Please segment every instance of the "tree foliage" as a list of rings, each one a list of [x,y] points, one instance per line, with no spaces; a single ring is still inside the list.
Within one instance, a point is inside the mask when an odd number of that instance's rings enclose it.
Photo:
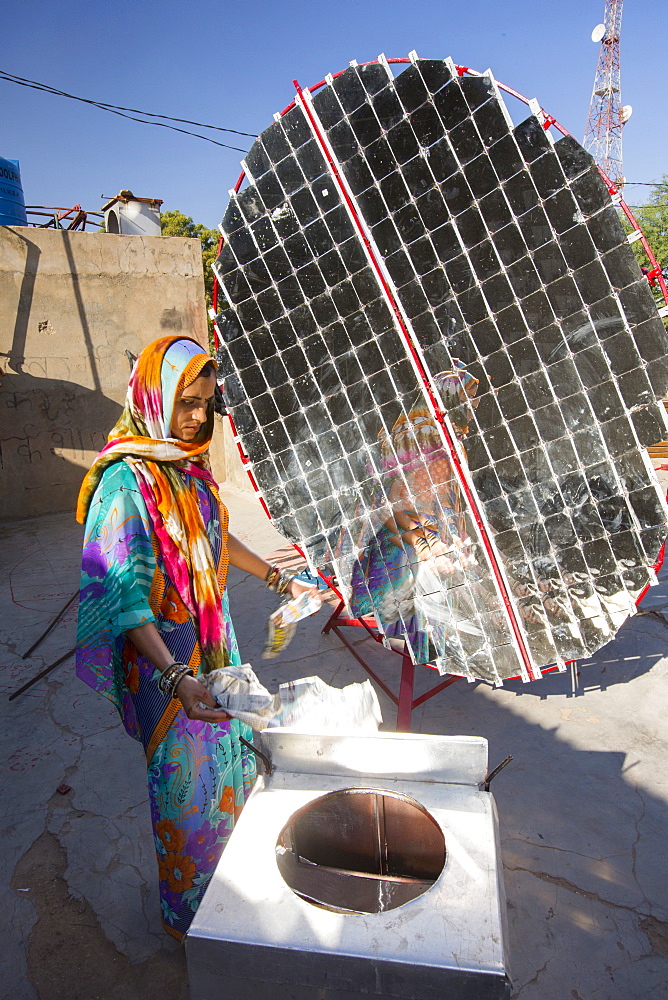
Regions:
[[[668,268],[668,175],[663,175],[661,182],[656,184],[648,203],[634,210],[635,217],[660,265]],[[640,241],[636,241],[632,245],[640,264],[644,266],[652,266]]]
[[[207,309],[212,306],[213,283],[214,279],[212,265],[216,258],[219,234],[217,230],[207,228],[200,223],[195,223],[192,218],[177,210],[170,210],[161,214],[161,225],[162,235],[195,238],[200,240],[202,247],[202,256]]]

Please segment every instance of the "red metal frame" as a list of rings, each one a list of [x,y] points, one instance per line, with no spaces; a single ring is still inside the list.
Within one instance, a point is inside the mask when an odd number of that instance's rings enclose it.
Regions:
[[[362,618],[358,619],[340,616],[345,606],[343,598],[331,581],[320,574],[339,598],[339,602],[322,631],[326,634],[333,631],[349,651],[397,707],[397,731],[409,731],[412,711],[459,679],[457,675],[451,675],[417,698],[413,698],[415,665],[406,650],[388,650],[402,657],[399,692],[395,694],[370,666],[363,659],[340,630],[346,627],[363,627],[376,642],[384,645],[384,638],[379,632],[375,620]],[[303,108],[312,120],[312,125],[353,216],[382,286],[388,298],[440,423],[445,432],[452,458],[486,546],[488,542],[484,525],[461,468],[457,452],[418,356],[408,334],[396,302],[374,257],[354,206],[350,201],[321,135],[306,103]],[[631,210],[603,170],[598,168],[615,203],[619,205],[635,232],[641,232],[640,240],[652,266],[647,278],[652,285],[658,284],[664,300],[668,306],[668,288],[660,266]],[[490,546],[488,553],[498,582],[502,582],[502,593],[516,637],[521,637],[520,648],[526,665],[528,655],[509,600],[503,579]],[[230,415],[230,421],[241,460],[267,516],[272,517],[252,475],[249,457],[244,452]],[[540,112],[544,129],[554,128],[564,136],[570,135],[569,131],[541,107]],[[515,90],[495,80],[498,89],[529,106],[530,100]],[[455,65],[459,76],[469,75],[479,77],[485,74],[462,65]],[[664,562],[665,543],[653,568],[658,572]],[[387,64],[411,64],[410,58],[386,59]],[[218,280],[214,273],[214,288],[213,305],[217,312]],[[240,191],[246,172],[242,171],[234,187],[235,192]],[[308,88],[310,94],[327,84],[325,79]],[[297,102],[293,101],[279,113],[281,117],[294,108]],[[542,669],[540,674],[553,672],[561,668],[556,665]],[[221,342],[214,322],[214,340],[218,347]],[[637,599],[638,606],[649,588],[649,583]],[[304,95],[297,81],[293,81],[299,95]],[[221,236],[219,242],[219,253],[225,238]],[[347,70],[341,70],[331,77],[336,78]],[[377,64],[377,59],[359,65]],[[295,544],[295,549],[303,556],[301,549]],[[535,675],[532,667],[529,675]]]
[[[44,223],[28,221],[28,225],[38,228],[48,228],[52,226],[56,228],[62,228],[59,224],[73,215],[67,230],[72,231],[80,228],[84,232],[90,216],[96,216],[96,220],[90,220],[95,226],[101,226],[104,218],[103,213],[83,210],[79,204],[69,208],[46,206],[26,206],[26,216],[44,217],[50,221]]]

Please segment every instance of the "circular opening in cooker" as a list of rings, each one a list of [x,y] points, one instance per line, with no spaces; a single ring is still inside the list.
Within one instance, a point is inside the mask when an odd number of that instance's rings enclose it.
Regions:
[[[351,788],[324,795],[293,814],[279,835],[276,846],[277,863],[283,879],[296,894],[311,903],[340,912],[377,913],[396,908],[426,892],[442,873],[446,856],[445,840],[440,826],[424,807],[410,797],[385,790]]]

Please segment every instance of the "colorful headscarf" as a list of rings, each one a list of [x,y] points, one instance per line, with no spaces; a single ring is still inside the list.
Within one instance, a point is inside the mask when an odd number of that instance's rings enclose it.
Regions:
[[[385,472],[390,475],[399,475],[423,469],[425,464],[449,460],[449,454],[444,445],[442,434],[421,392],[407,414],[402,414],[395,423],[390,434],[384,429],[377,435]],[[478,380],[467,371],[463,362],[453,357],[453,369],[438,373],[433,378],[443,410],[447,413],[457,438],[462,441],[468,431],[468,425],[478,401],[474,399],[478,386]]]
[[[205,366],[213,360],[196,341],[186,337],[168,336],[152,342],[139,354],[130,379],[125,408],[109,436],[108,443],[97,456],[81,487],[77,507],[77,520],[83,524],[96,488],[106,467],[123,458],[134,471],[154,529],[167,571],[187,609],[197,622],[201,647],[208,671],[226,665],[225,633],[221,605],[227,569],[226,558],[220,574],[216,570],[210,545],[202,519],[195,489],[186,485],[178,469],[197,475],[216,488],[208,464],[208,449],[213,431],[213,404],[207,420],[194,442],[185,442],[171,437],[171,422],[177,396],[200,375]]]

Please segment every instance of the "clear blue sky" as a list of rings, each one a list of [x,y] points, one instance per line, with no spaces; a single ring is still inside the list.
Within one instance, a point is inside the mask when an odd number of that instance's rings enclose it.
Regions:
[[[345,67],[350,60],[366,61],[383,52],[389,57],[405,56],[414,48],[421,57],[446,58],[482,71],[490,67],[498,80],[537,100],[578,138],[582,138],[598,54],[589,33],[603,18],[604,0],[459,0],[261,0],[241,2],[198,0],[121,0],[117,2],[20,0],[3,10],[0,68],[85,97],[252,132],[261,131],[292,98],[294,77],[305,87]],[[238,173],[241,154],[166,130],[130,122],[85,105],[0,81],[0,155],[19,159],[27,204],[80,205],[98,211],[101,196],[129,187],[138,196],[163,198],[163,209],[177,208],[208,226],[217,226]],[[622,97],[635,111],[624,133],[624,167],[629,181],[655,181],[668,171],[668,97],[664,87],[668,38],[668,4],[626,0],[622,28]],[[626,198],[633,205],[648,199],[650,188],[627,187]],[[242,147],[247,140],[221,135],[221,139]]]

